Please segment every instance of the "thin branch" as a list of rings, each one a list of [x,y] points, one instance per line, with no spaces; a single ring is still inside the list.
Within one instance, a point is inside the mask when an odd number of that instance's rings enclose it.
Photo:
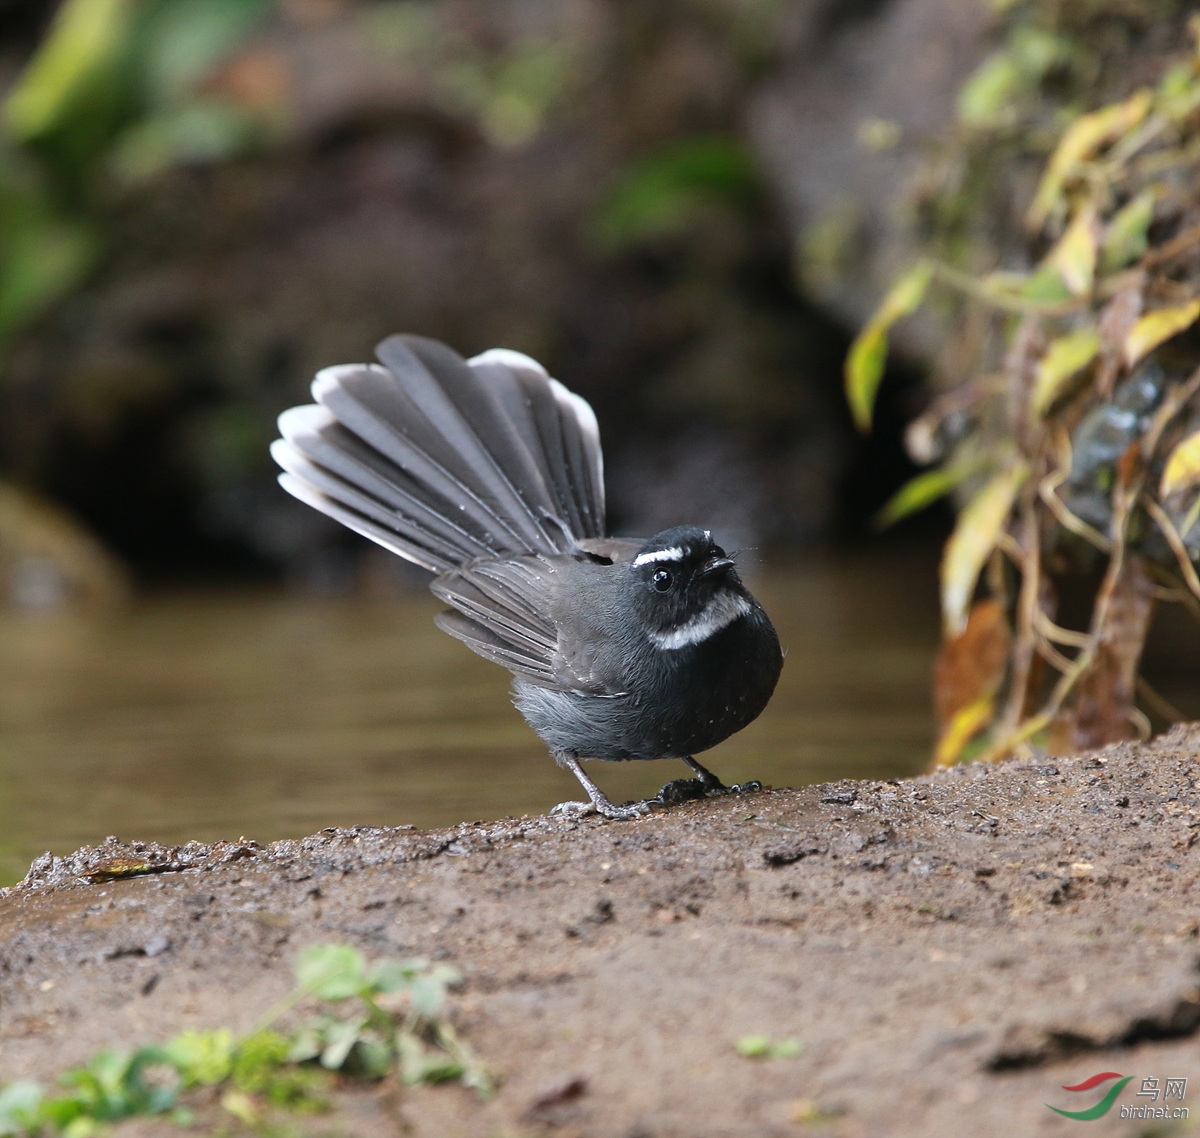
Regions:
[[[1035,617],[1035,624],[1039,632],[1051,642],[1062,644],[1082,649],[1087,647],[1090,641],[1089,634],[1063,628],[1052,621],[1039,609]]]
[[[1050,303],[1032,300],[1015,295],[1009,295],[990,289],[973,276],[939,261],[931,261],[931,265],[936,276],[945,284],[981,302],[1004,311],[1021,314],[1033,313],[1049,317],[1066,316],[1078,311],[1085,306],[1084,298]]]
[[[1068,670],[1061,675],[1041,711],[999,738],[981,757],[984,761],[996,761],[1011,753],[1015,746],[1026,741],[1050,725],[1075,686],[1095,660],[1120,576],[1124,567],[1127,529],[1133,506],[1139,496],[1144,478],[1139,475],[1127,486],[1118,485],[1113,497],[1112,533],[1113,551],[1094,605],[1091,626],[1086,647],[1082,648]]]
[[[1187,718],[1184,714],[1157,691],[1143,677],[1139,676],[1136,681],[1136,690],[1145,703],[1158,715],[1169,723],[1181,722]]]
[[[1072,660],[1064,655],[1056,649],[1050,640],[1040,634],[1035,641],[1035,650],[1044,660],[1061,673],[1067,672],[1072,666]]]
[[[1073,513],[1057,494],[1057,489],[1069,476],[1073,462],[1072,450],[1069,435],[1060,425],[1056,432],[1055,442],[1059,460],[1058,468],[1041,480],[1038,487],[1039,496],[1062,526],[1091,544],[1101,552],[1110,553],[1113,545],[1107,537]]]
[[[1179,603],[1184,607],[1196,622],[1200,624],[1200,600],[1175,576],[1162,566],[1150,562],[1149,567],[1152,576],[1162,583],[1160,587],[1163,591],[1156,599]]]
[[[1193,251],[1200,242],[1200,223],[1196,223],[1179,233],[1164,245],[1149,251],[1141,258],[1140,265],[1146,268],[1154,268],[1169,262],[1180,255]]]
[[[1171,547],[1189,590],[1200,599],[1200,580],[1183,541],[1170,517],[1150,495],[1143,495],[1143,504],[1155,521]]]
[[[1021,539],[1014,543],[1015,549],[1004,549],[1013,558],[1022,576],[1015,615],[1016,633],[1011,660],[1010,688],[1005,708],[998,725],[998,732],[1002,735],[1014,731],[1024,715],[1033,664],[1036,637],[1034,613],[1040,608],[1040,552],[1035,504],[1027,492],[1022,492],[1020,521]]]
[[[1162,434],[1174,417],[1200,388],[1200,368],[1197,368],[1186,382],[1171,389],[1156,412],[1150,426],[1142,437],[1140,449],[1143,462],[1149,466]]]
[[[1128,716],[1138,735],[1140,741],[1145,742],[1151,738],[1152,733],[1152,726],[1147,716],[1138,707],[1131,707]]]

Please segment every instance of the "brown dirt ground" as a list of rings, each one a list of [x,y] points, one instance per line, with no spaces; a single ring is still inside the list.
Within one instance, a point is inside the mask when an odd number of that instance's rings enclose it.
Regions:
[[[497,1096],[484,1104],[460,1087],[347,1091],[333,1114],[299,1123],[304,1133],[663,1138],[670,1136],[1151,1134],[1147,1123],[1121,1120],[1117,1109],[1086,1127],[1052,1113],[1046,1103],[1079,1110],[1100,1096],[1060,1090],[1101,1070],[1137,1075],[1118,1101],[1136,1105],[1141,1077],[1189,1077],[1189,1095],[1200,1099],[1197,837],[1200,832],[1200,725],[1143,745],[1123,745],[1078,758],[965,767],[918,780],[824,785],[696,802],[629,823],[530,817],[436,831],[344,829],[262,847],[247,841],[172,848],[110,842],[63,859],[42,857],[22,884],[0,893],[0,1080],[50,1076],[99,1048],[163,1040],[186,1026],[248,1028],[290,985],[291,959],[305,943],[344,939],[373,955],[422,953],[455,963],[465,975],[452,1015],[462,1034],[504,1079]],[[800,1040],[804,1051],[793,1059],[747,1060],[732,1045],[749,1032]],[[119,856],[156,863],[163,873],[105,882],[96,874]],[[167,1123],[138,1121],[118,1134],[179,1133]],[[556,1104],[537,1104],[577,1078],[583,1092]]]

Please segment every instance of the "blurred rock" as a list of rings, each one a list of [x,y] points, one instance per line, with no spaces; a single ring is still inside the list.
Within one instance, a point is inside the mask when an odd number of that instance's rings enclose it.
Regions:
[[[110,608],[121,603],[128,597],[129,583],[125,569],[75,520],[59,508],[11,484],[0,482],[0,609],[35,611]]]
[[[786,50],[781,70],[752,97],[749,109],[750,135],[786,208],[795,236],[798,268],[807,291],[852,327],[859,327],[873,311],[893,278],[918,255],[911,215],[913,180],[919,177],[931,144],[954,123],[957,91],[989,49],[990,14],[987,3],[947,0],[861,0],[822,8],[823,18]],[[932,356],[934,327],[919,320],[904,323],[896,332],[900,346],[920,356]]]

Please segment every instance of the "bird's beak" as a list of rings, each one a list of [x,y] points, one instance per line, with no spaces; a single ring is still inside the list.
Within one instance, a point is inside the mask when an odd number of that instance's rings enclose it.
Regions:
[[[715,575],[733,567],[735,563],[731,558],[725,557],[715,557],[704,563],[695,575],[698,578],[707,578]]]

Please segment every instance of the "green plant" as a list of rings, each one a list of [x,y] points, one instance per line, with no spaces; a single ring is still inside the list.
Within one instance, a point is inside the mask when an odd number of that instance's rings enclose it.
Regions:
[[[225,1112],[254,1127],[264,1123],[271,1108],[307,1112],[327,1110],[332,1073],[363,1079],[380,1079],[396,1070],[405,1084],[457,1081],[486,1098],[495,1087],[492,1078],[443,1016],[448,988],[460,980],[456,970],[421,959],[377,961],[369,967],[362,954],[348,945],[328,944],[302,950],[296,963],[296,987],[251,1033],[239,1039],[227,1028],[184,1031],[162,1046],[141,1047],[130,1053],[104,1051],[60,1076],[61,1091],[52,1092],[33,1080],[16,1082],[0,1090],[0,1138],[33,1138],[50,1133],[70,1138],[90,1138],[104,1124],[139,1115],[167,1116],[183,1126],[191,1124],[207,1090]],[[314,1000],[326,1006],[284,1034],[271,1026],[299,1005]]]
[[[1157,81],[1085,111],[1078,100],[1097,92],[1084,41],[1063,32],[1074,9],[1068,0],[1014,6],[1006,48],[983,66],[962,92],[956,187],[927,209],[929,255],[900,278],[853,344],[846,363],[846,394],[860,427],[868,427],[894,322],[936,300],[955,325],[941,365],[944,391],[908,430],[909,452],[936,467],[904,487],[882,513],[891,522],[954,490],[962,504],[940,568],[944,643],[934,678],[940,737],[934,761],[943,766],[972,753],[998,759],[1037,741],[1060,753],[1150,732],[1135,696],[1166,719],[1174,712],[1137,673],[1154,603],[1175,600],[1200,617],[1200,354],[1192,328],[1200,318],[1200,19],[1192,19],[1193,50],[1162,61]],[[1058,583],[1094,569],[1102,572],[1086,631],[1056,624]],[[1010,168],[1041,152],[1044,162],[1031,199],[1010,229],[993,217]],[[1068,100],[1038,88],[1056,66],[1069,72]],[[974,160],[990,146],[1000,151],[990,183]],[[1000,247],[970,236],[990,228],[1001,232]],[[992,268],[1001,254],[1025,268]]]
[[[774,1042],[768,1036],[760,1034],[751,1034],[739,1038],[735,1044],[735,1050],[744,1057],[757,1059],[796,1058],[802,1051],[801,1044],[792,1038]]]

